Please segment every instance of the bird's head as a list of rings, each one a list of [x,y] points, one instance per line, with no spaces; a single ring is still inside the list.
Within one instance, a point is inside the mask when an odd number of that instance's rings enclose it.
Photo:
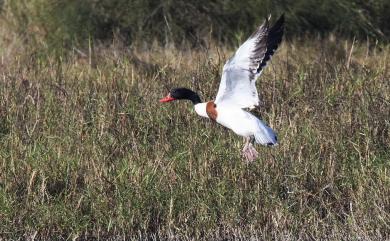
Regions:
[[[160,98],[160,102],[170,102],[176,100],[187,99],[192,101],[194,105],[200,103],[201,101],[201,100],[198,94],[191,90],[186,88],[174,88],[169,92],[167,96],[161,99]]]

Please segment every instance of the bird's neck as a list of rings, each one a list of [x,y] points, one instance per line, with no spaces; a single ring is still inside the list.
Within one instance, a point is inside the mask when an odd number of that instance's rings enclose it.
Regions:
[[[198,94],[195,92],[191,90],[187,96],[186,95],[186,99],[190,100],[194,105],[196,105],[202,102],[201,101],[201,100]]]

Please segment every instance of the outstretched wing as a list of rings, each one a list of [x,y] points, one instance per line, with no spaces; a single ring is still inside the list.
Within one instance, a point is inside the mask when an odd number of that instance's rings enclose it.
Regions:
[[[284,15],[282,15],[272,27],[269,27],[269,21],[268,19],[251,35],[249,39],[242,44],[231,58],[226,63],[223,68],[222,76],[215,102],[216,104],[220,103],[232,105],[242,108],[249,108],[259,105],[259,100],[256,85],[256,80],[260,75],[263,69],[281,42],[283,34],[284,24]]]

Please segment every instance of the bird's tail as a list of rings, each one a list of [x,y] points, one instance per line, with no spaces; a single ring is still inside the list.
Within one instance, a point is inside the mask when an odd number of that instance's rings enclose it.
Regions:
[[[272,146],[277,145],[277,136],[275,132],[261,120],[258,120],[258,130],[254,133],[256,143],[262,144],[263,145]]]

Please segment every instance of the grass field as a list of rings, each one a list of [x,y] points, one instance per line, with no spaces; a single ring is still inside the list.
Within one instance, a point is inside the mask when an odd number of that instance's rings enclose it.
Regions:
[[[17,44],[1,43],[0,122],[0,240],[24,238],[35,239],[109,239],[137,238],[194,240],[229,239],[298,240],[390,240],[390,46],[331,39],[326,40],[313,39],[285,41],[258,81],[259,91],[263,103],[257,113],[278,132],[280,143],[276,148],[258,147],[261,159],[249,164],[243,162],[240,154],[243,144],[242,138],[222,127],[196,115],[189,101],[163,105],[157,101],[172,87],[185,86],[199,91],[203,100],[212,100],[216,94],[223,65],[234,49],[215,46],[197,50],[178,50],[174,48],[128,48],[114,41],[110,46],[92,46],[88,52],[70,51],[65,54],[45,54]]]

